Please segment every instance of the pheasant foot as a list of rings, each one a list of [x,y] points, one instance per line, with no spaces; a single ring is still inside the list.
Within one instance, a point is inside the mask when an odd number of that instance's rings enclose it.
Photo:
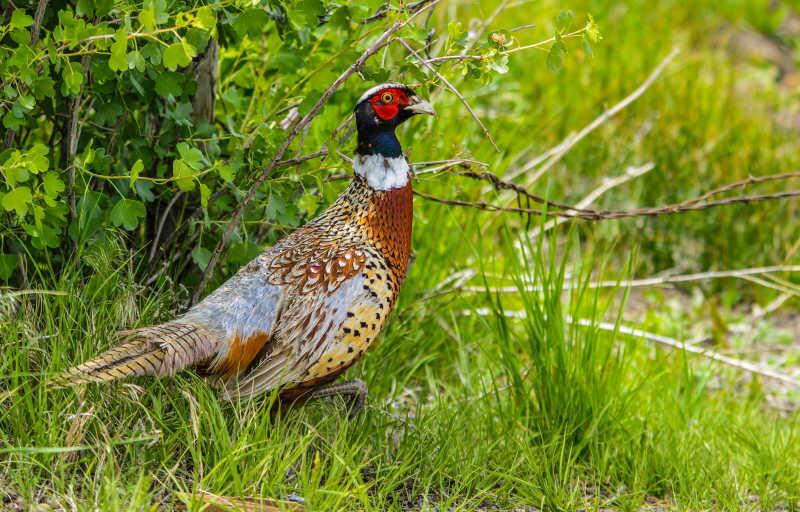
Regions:
[[[351,420],[356,417],[363,408],[366,402],[368,395],[368,389],[366,383],[358,378],[344,383],[329,385],[312,391],[308,397],[309,399],[326,398],[338,396],[349,398],[352,402],[349,408],[348,417]]]

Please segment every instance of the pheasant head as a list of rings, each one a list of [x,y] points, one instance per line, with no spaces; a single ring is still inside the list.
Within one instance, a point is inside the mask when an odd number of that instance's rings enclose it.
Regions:
[[[366,178],[370,186],[376,190],[388,190],[403,187],[408,183],[408,166],[403,155],[401,146],[394,131],[401,123],[418,114],[436,115],[433,107],[427,102],[419,98],[408,86],[398,83],[384,83],[371,88],[362,95],[355,108],[355,116],[358,135],[357,155],[354,161],[355,173]]]

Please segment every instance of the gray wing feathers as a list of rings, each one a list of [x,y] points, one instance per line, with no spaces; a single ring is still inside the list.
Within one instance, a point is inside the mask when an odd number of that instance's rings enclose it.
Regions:
[[[221,343],[218,349],[217,359],[225,358],[229,341],[238,336],[244,339],[257,332],[262,332],[271,336],[284,301],[285,291],[283,286],[269,284],[263,264],[260,264],[265,255],[262,255],[241,270],[185,314],[183,318],[204,325],[218,334]]]
[[[358,275],[344,283],[330,295],[324,292],[301,296],[287,300],[273,335],[274,350],[268,354],[247,374],[226,384],[225,398],[253,396],[287,384],[299,383],[308,369],[319,360],[325,350],[336,338],[351,306],[363,292],[364,276]]]

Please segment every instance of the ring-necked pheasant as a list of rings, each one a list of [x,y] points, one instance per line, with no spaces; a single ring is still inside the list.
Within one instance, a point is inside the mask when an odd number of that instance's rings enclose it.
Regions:
[[[354,364],[378,337],[392,309],[406,275],[409,259],[412,224],[412,197],[410,169],[394,132],[397,126],[416,114],[434,114],[434,109],[403,84],[385,83],[367,90],[354,108],[359,141],[353,162],[354,176],[349,186],[326,211],[255,258],[230,279],[179,318],[160,325],[120,332],[120,344],[99,356],[69,370],[54,381],[57,386],[110,381],[136,375],[171,375],[190,366],[198,369],[222,387],[225,398],[246,397],[279,389],[281,401],[341,394],[353,395],[357,400],[353,410],[358,411],[366,397],[366,387],[359,381],[321,388]]]

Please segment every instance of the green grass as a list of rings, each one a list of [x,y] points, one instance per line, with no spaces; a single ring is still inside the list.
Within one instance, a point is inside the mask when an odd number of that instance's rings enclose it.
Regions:
[[[774,409],[766,397],[798,399],[796,391],[776,390],[771,383],[678,351],[655,348],[644,341],[566,322],[567,317],[624,323],[684,339],[716,328],[708,317],[719,314],[722,324],[747,324],[749,335],[722,333],[715,350],[784,347],[770,362],[791,369],[798,362],[798,348],[767,319],[759,324],[745,313],[754,304],[766,304],[778,295],[771,289],[724,280],[691,288],[691,293],[649,290],[625,300],[625,289],[561,291],[567,274],[578,281],[646,276],[670,268],[687,271],[798,262],[799,202],[741,206],[668,218],[577,224],[532,241],[520,233],[527,220],[417,201],[414,238],[415,260],[396,312],[379,345],[347,375],[364,379],[371,389],[368,409],[350,423],[337,403],[312,403],[272,418],[268,399],[229,404],[192,372],[170,380],[136,379],[111,387],[47,391],[42,378],[103,350],[117,330],[166,320],[184,308],[190,292],[165,276],[147,287],[137,281],[143,257],[123,253],[111,232],[106,243],[78,252],[70,271],[54,276],[46,262],[29,272],[32,288],[60,291],[65,295],[2,296],[0,390],[14,390],[0,402],[0,490],[29,503],[41,501],[82,509],[150,510],[176,506],[180,494],[202,489],[221,495],[302,496],[311,510],[472,510],[494,504],[506,509],[528,506],[551,510],[598,509],[636,510],[654,498],[678,510],[796,509],[800,504],[800,415]],[[593,12],[606,37],[590,61],[575,48],[562,75],[547,73],[544,53],[523,54],[512,60],[509,72],[490,85],[456,81],[505,151],[495,154],[453,95],[440,91],[434,99],[441,117],[403,130],[419,161],[464,153],[487,162],[498,173],[551,147],[634,89],[674,44],[683,48],[681,56],[642,98],[577,146],[534,189],[569,202],[582,198],[603,176],[620,174],[626,166],[655,161],[656,170],[600,198],[599,207],[654,205],[680,200],[748,175],[787,171],[800,163],[798,134],[775,125],[773,111],[797,105],[797,95],[762,77],[771,69],[762,62],[739,62],[719,41],[731,27],[752,26],[770,35],[779,21],[744,2],[626,2],[575,2],[569,5],[578,15]],[[547,2],[510,9],[494,22],[498,28],[537,23],[517,36],[528,42],[547,38],[549,21],[563,6]],[[451,176],[418,179],[417,187],[443,196],[498,199],[475,184]],[[464,268],[478,271],[470,284],[487,288],[483,293],[438,293],[437,285]],[[495,8],[490,4],[440,8],[441,15],[468,20]],[[520,287],[520,293],[492,293],[497,284]],[[776,314],[797,311],[796,296]],[[541,294],[523,291],[530,281],[543,287]]]

